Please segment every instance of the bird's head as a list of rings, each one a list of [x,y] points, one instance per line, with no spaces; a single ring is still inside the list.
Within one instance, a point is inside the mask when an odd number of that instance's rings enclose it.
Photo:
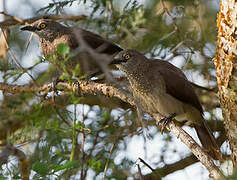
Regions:
[[[33,32],[39,36],[39,38],[50,40],[52,40],[58,36],[62,34],[60,33],[65,33],[67,29],[68,28],[59,23],[55,21],[48,19],[40,19],[36,21],[29,25],[22,27],[21,30],[25,31],[29,31]]]
[[[124,50],[118,53],[113,59],[110,64],[114,64],[118,66],[121,70],[131,67],[134,67],[139,64],[143,63],[146,58],[144,55],[139,52],[135,50],[131,49],[132,50]]]

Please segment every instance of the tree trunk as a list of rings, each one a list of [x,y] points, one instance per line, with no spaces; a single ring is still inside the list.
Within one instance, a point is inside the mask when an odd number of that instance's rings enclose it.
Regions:
[[[232,153],[232,160],[235,167],[237,166],[237,2],[234,0],[220,0],[220,9],[217,20],[218,34],[217,44],[216,51],[216,56],[213,60],[215,64],[216,68],[216,73],[218,86],[219,90],[220,102],[223,113],[225,128],[227,136],[230,146]]]

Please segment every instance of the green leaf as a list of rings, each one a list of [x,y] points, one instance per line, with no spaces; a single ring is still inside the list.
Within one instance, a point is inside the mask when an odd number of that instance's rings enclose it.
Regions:
[[[57,48],[57,52],[61,55],[65,57],[68,53],[69,55],[70,49],[70,47],[68,45],[64,44],[59,44]]]
[[[104,119],[106,120],[110,120],[110,113],[107,109],[103,114]]]
[[[61,170],[71,168],[78,167],[79,166],[79,162],[75,161],[69,161],[64,164],[62,165],[59,165],[53,168],[54,169],[54,173]]]
[[[89,166],[94,168],[95,170],[99,170],[101,167],[101,162],[100,161],[96,161],[92,159],[90,159],[89,162]]]
[[[32,165],[32,169],[37,173],[44,176],[48,174],[49,171],[48,166],[47,164],[40,162],[36,162]]]
[[[78,121],[75,126],[75,128],[81,129],[79,128],[84,128],[85,126],[82,122]]]
[[[0,180],[7,180],[9,178],[2,176],[4,175],[0,174]]]
[[[79,77],[80,71],[80,64],[77,64],[74,70],[73,71],[73,76],[77,77],[78,75]]]

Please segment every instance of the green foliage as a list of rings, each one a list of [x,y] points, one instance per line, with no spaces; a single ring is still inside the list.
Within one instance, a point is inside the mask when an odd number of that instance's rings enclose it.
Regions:
[[[49,168],[48,164],[39,162],[36,162],[32,164],[32,170],[33,170],[40,175],[43,176],[47,175],[50,169]]]
[[[54,173],[59,171],[62,170],[66,169],[75,168],[79,166],[79,163],[76,161],[70,161],[66,162],[66,163],[62,165],[58,165],[53,168],[54,172]]]
[[[59,55],[63,56],[64,58],[68,55],[70,51],[70,47],[68,45],[64,44],[59,44],[57,48],[57,53],[58,51]]]
[[[66,0],[64,1],[60,1],[52,3],[49,3],[48,6],[44,7],[39,9],[36,13],[42,12],[47,13],[50,11],[57,13],[66,6],[72,6],[72,4],[76,1],[78,0]]]
[[[113,104],[105,103],[107,107],[87,105],[78,105],[86,100],[93,105],[93,99],[88,95],[80,96],[80,92],[62,93],[57,85],[59,92],[54,94],[54,102],[51,93],[47,94],[37,93],[24,93],[15,95],[4,93],[1,101],[0,116],[2,122],[24,122],[17,125],[18,131],[13,130],[11,136],[6,135],[6,141],[17,145],[27,143],[31,145],[26,154],[30,162],[29,168],[33,172],[32,179],[69,179],[78,174],[88,175],[89,169],[95,173],[94,179],[100,178],[107,163],[109,171],[106,175],[106,179],[125,179],[130,177],[138,178],[133,170],[135,162],[125,157],[118,157],[119,153],[126,151],[132,138],[136,136],[142,137],[140,125],[136,119],[136,114],[130,110],[113,109]],[[78,25],[99,34],[117,43],[125,49],[134,48],[144,52],[149,57],[172,59],[177,58],[184,63],[183,69],[201,73],[206,81],[215,84],[214,65],[210,60],[215,54],[207,55],[206,49],[207,43],[215,47],[216,35],[216,14],[217,10],[208,5],[209,1],[171,0],[165,1],[171,17],[163,11],[160,1],[154,0],[146,1],[142,4],[134,0],[121,1],[113,0],[95,0],[91,1],[81,0],[61,0],[50,3],[44,7],[37,7],[37,13],[48,13],[59,14],[76,6],[89,11],[87,22],[70,22],[74,25]],[[38,85],[49,83],[57,77],[74,84],[73,78],[82,78],[87,75],[82,74],[80,63],[68,68],[66,65],[69,59],[74,57],[68,46],[60,43],[56,53],[44,58],[40,56],[35,64],[26,70],[35,77]],[[3,75],[3,82],[16,83],[26,75],[25,71],[18,68],[10,63],[6,64],[0,62],[0,70]],[[163,135],[161,151],[152,160],[155,169],[166,164],[166,152],[173,140],[169,134]],[[19,167],[15,161],[11,161],[12,166],[0,170],[0,180],[9,177],[20,179]],[[19,58],[24,56],[21,33],[15,33],[9,40],[9,44],[19,53]],[[39,66],[49,61],[57,65],[49,67],[47,71],[39,69]],[[212,112],[213,101],[205,106],[205,110]],[[204,62],[195,62],[200,59],[195,57],[195,52],[199,53]],[[156,129],[149,134],[153,137],[158,134]],[[148,121],[150,129],[154,125],[154,121]],[[57,72],[58,67],[64,74]],[[98,100],[105,101],[99,95]],[[6,124],[6,128],[10,128],[10,124]],[[148,148],[147,153],[150,153]]]
[[[79,165],[79,163],[75,161],[67,161],[67,162],[61,165],[51,164],[40,162],[36,162],[32,164],[32,170],[33,170],[41,176],[44,177],[47,175],[52,175],[59,171],[65,170],[69,170],[69,169],[78,167]]]
[[[89,162],[89,167],[92,167],[96,172],[100,172],[102,169],[101,170],[102,165],[101,167],[101,162],[100,161],[96,161],[92,159],[90,159]]]

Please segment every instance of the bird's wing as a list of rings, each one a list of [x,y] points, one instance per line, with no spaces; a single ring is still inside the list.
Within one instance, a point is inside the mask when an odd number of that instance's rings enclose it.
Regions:
[[[100,52],[102,53],[111,54],[117,53],[123,50],[123,49],[119,47],[119,46],[114,43],[109,41],[102,37],[96,34],[77,27],[76,27],[72,29],[74,29],[74,33],[79,33],[89,46],[90,45],[93,49],[100,48],[101,48]]]
[[[202,114],[204,112],[203,111],[202,107],[194,90],[192,86],[187,79],[184,74],[180,69],[165,61],[159,60],[151,60],[150,69],[153,75],[153,78],[157,78],[155,76],[155,74],[161,75],[164,80],[166,87],[166,92],[171,95],[177,99],[181,101],[192,105],[198,109]]]

